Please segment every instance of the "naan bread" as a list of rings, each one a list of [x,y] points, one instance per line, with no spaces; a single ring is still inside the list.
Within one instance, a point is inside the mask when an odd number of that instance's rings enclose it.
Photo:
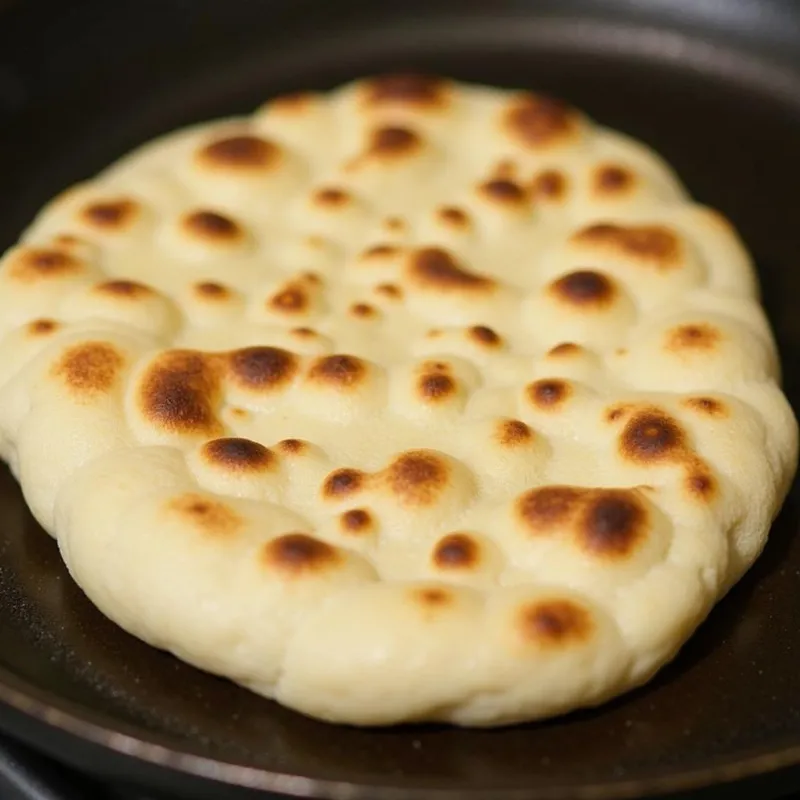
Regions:
[[[2,261],[0,277],[0,453],[10,464],[39,523],[54,535],[73,578],[104,613],[136,637],[309,715],[340,722],[381,725],[421,719],[485,726],[539,718],[598,703],[647,680],[670,658],[759,553],[793,476],[797,458],[797,424],[779,385],[779,363],[750,258],[729,222],[691,201],[670,168],[648,148],[544,97],[414,76],[390,76],[354,83],[330,93],[276,98],[250,117],[205,124],[161,138],[51,202]]]

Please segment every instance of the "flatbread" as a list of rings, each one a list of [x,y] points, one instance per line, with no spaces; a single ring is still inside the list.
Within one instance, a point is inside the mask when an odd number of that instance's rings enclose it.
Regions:
[[[55,536],[71,575],[104,614],[144,641],[314,717],[366,726],[430,719],[480,727],[540,718],[601,702],[649,679],[675,652],[760,553],[797,463],[797,423],[779,385],[779,363],[750,258],[732,226],[718,213],[692,202],[671,169],[647,147],[543,96],[408,75],[358,81],[332,92],[277,98],[249,117],[204,124],[158,139],[50,202],[0,265],[0,455],[8,461],[38,522]]]

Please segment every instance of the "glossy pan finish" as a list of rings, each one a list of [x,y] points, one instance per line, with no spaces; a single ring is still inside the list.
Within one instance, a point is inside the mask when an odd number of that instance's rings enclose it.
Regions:
[[[800,409],[800,10],[793,1],[687,0],[416,1],[124,0],[51,3],[19,0],[0,17],[0,244],[9,246],[43,201],[71,182],[89,176],[134,145],[185,123],[251,108],[274,93],[301,88],[325,88],[359,75],[387,69],[423,69],[490,83],[533,87],[564,96],[604,122],[648,141],[673,164],[699,200],[718,207],[731,217],[756,255],[769,312],[780,343],[789,396]],[[800,544],[795,486],[759,563],[723,602],[677,659],[648,686],[600,709],[541,724],[494,731],[467,731],[431,726],[374,731],[331,727],[299,716],[155,651],[118,630],[92,607],[66,575],[53,542],[31,521],[14,481],[2,470],[0,484],[0,728],[91,772],[196,797],[243,797],[266,791],[317,797],[530,800],[642,797],[750,779],[714,792],[727,797],[767,797],[800,787],[800,642]]]

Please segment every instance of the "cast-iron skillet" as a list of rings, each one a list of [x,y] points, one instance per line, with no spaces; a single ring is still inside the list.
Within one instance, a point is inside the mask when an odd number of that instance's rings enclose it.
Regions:
[[[700,200],[720,208],[734,220],[757,257],[768,308],[782,349],[788,395],[800,404],[800,23],[800,5],[791,0],[583,0],[451,2],[428,0],[63,0],[53,3],[20,0],[0,17],[0,246],[9,245],[40,205],[65,185],[90,175],[134,145],[180,125],[251,108],[274,93],[303,88],[325,88],[361,74],[393,69],[436,71],[464,79],[536,88],[564,96],[601,120],[652,143],[677,169]],[[798,487],[788,500],[761,561],[721,605],[681,654],[652,684],[601,709],[542,724],[490,732],[424,727],[371,731],[328,726],[312,721],[175,661],[129,637],[98,614],[67,577],[52,541],[33,523],[11,478],[3,471],[0,487],[0,727],[92,773],[164,788],[192,797],[240,797],[255,789],[323,798],[619,798],[664,794],[751,778],[725,796],[765,796],[800,787],[800,722],[800,543],[796,536]]]

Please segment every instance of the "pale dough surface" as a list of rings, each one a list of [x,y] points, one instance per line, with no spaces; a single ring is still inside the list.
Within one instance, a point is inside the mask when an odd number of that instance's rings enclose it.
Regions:
[[[779,363],[749,255],[731,225],[716,212],[693,203],[668,165],[645,146],[543,96],[412,76],[388,76],[352,83],[333,92],[278,98],[248,117],[208,123],[161,138],[50,202],[0,264],[0,455],[9,462],[38,521],[55,536],[72,577],[103,612],[136,637],[312,716],[359,725],[431,719],[482,726],[540,718],[595,704],[645,681],[669,659],[759,554],[796,469],[798,426],[779,385]]]

